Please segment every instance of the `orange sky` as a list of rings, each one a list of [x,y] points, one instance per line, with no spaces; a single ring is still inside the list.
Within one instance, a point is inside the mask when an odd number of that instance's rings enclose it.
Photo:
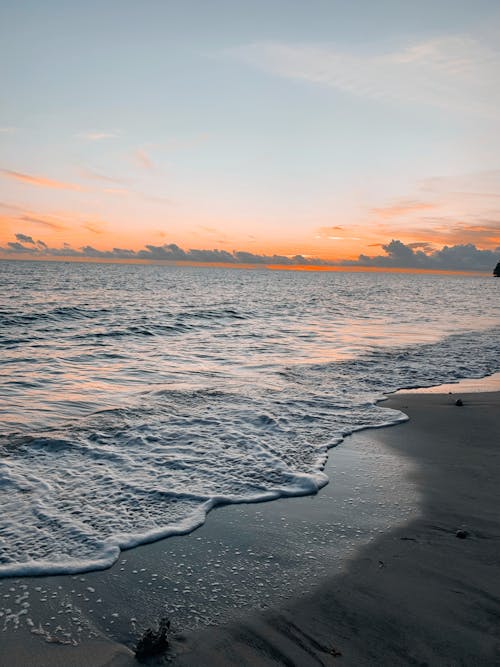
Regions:
[[[500,92],[500,13],[482,0],[461,11],[449,11],[451,0],[386,6],[364,0],[354,3],[320,3],[313,11],[308,3],[293,3],[285,15],[271,3],[224,3],[224,11],[207,3],[197,3],[197,22],[183,3],[154,3],[146,13],[132,3],[69,3],[61,12],[32,1],[7,4],[0,28],[0,47],[5,67],[0,114],[0,256],[43,254],[109,252],[116,248],[138,252],[145,247],[175,244],[183,249],[243,251],[259,255],[301,256],[334,262],[381,255],[393,238],[416,252],[432,253],[446,246],[468,245],[495,253],[500,244]]]
[[[426,191],[421,183],[412,196],[395,198],[380,205],[365,203],[344,204],[330,214],[322,207],[311,215],[292,212],[284,216],[259,213],[255,218],[247,212],[231,217],[227,207],[220,206],[220,216],[188,203],[164,201],[143,195],[129,187],[111,188],[87,179],[60,181],[50,176],[4,170],[0,174],[0,180],[7,195],[0,205],[0,246],[12,241],[18,232],[41,240],[50,247],[61,248],[65,242],[75,248],[89,245],[105,251],[116,247],[138,250],[149,244],[175,243],[184,248],[243,250],[259,254],[302,255],[328,260],[354,259],[361,253],[371,255],[380,253],[380,246],[395,237],[406,243],[428,244],[433,248],[463,243],[473,243],[482,248],[493,249],[500,245],[500,226],[495,217],[488,219],[488,212],[500,203],[498,196],[484,189],[474,192],[452,191],[453,183],[439,181]],[[477,189],[477,175],[470,175],[471,186]],[[487,175],[486,181],[493,180],[493,175]]]

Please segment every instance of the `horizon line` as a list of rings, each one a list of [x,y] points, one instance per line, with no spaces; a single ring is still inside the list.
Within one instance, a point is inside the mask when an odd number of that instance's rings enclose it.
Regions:
[[[204,262],[132,258],[118,258],[55,256],[34,257],[18,256],[6,256],[0,255],[0,261],[31,262],[51,262],[93,264],[115,264],[150,265],[186,267],[239,269],[282,271],[342,272],[357,273],[398,273],[421,274],[466,275],[488,276],[492,275],[490,271],[441,269],[410,267],[391,267],[340,265],[294,265],[211,262]]]

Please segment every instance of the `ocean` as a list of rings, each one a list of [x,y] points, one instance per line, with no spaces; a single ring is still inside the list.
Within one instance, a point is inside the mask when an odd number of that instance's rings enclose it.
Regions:
[[[0,269],[0,576],[83,572],[112,565],[122,549],[164,537],[189,532],[203,523],[209,510],[218,505],[312,494],[329,482],[323,470],[328,450],[353,431],[405,420],[405,415],[375,404],[384,394],[403,388],[434,385],[469,377],[481,377],[500,370],[499,281],[487,276],[253,270],[178,266],[2,261]]]

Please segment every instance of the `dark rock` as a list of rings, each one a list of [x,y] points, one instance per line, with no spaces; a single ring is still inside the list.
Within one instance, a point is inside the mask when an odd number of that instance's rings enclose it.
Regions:
[[[461,399],[457,399],[455,402],[455,405],[458,406],[463,406],[463,401]]]
[[[467,530],[459,529],[456,533],[456,537],[460,539],[465,539],[469,536],[469,532]]]
[[[496,277],[500,277],[500,261],[499,261],[493,271],[493,275]]]
[[[135,651],[135,658],[140,661],[146,658],[164,653],[169,648],[169,642],[167,636],[170,626],[170,621],[167,617],[160,620],[158,629],[148,628],[138,641]]]

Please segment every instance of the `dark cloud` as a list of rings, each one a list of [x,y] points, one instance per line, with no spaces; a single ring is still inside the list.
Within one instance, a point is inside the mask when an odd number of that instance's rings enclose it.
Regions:
[[[29,254],[36,253],[36,249],[32,247],[26,246],[21,243],[17,242],[9,242],[5,248],[1,248],[4,252],[11,253],[24,253],[22,254],[31,253]]]
[[[469,270],[491,270],[500,257],[500,247],[497,247],[494,251],[477,249],[473,244],[467,244],[465,245],[457,245],[450,247],[446,246],[442,249],[432,253],[431,259],[439,266],[450,268]]]
[[[37,241],[36,246],[31,238],[24,235],[17,235],[25,237],[24,243],[30,243],[30,245],[12,242],[5,247],[0,247],[0,252],[9,253],[29,253],[37,256],[58,257],[62,256],[100,259],[137,259],[158,261],[213,263],[266,265],[271,264],[294,265],[325,265],[329,264],[323,260],[305,257],[298,255],[291,257],[276,255],[261,255],[243,251],[236,251],[230,252],[218,249],[193,249],[185,250],[173,243],[160,245],[146,244],[144,248],[138,251],[116,247],[111,250],[100,250],[89,245],[76,249],[65,242],[60,248],[50,248],[42,241]],[[25,239],[31,239],[31,243]]]
[[[370,256],[361,254],[357,260],[348,260],[338,263],[297,255],[291,257],[276,255],[262,255],[244,251],[229,251],[217,249],[193,249],[185,250],[173,243],[160,245],[147,244],[144,248],[138,251],[116,247],[111,250],[100,250],[89,245],[75,249],[65,242],[60,248],[50,248],[42,241],[38,240],[35,244],[32,238],[23,234],[16,234],[17,241],[10,242],[5,246],[0,248],[0,252],[11,255],[20,254],[42,257],[63,257],[105,259],[137,259],[155,261],[221,263],[232,265],[250,264],[255,265],[314,266],[355,266],[389,268],[406,268],[451,270],[490,271],[500,258],[500,247],[494,251],[478,249],[474,244],[447,246],[435,251],[427,242],[418,242],[405,244],[398,240],[393,240],[389,243],[381,246],[385,254]]]
[[[500,246],[494,250],[481,250],[471,243],[451,246],[445,246],[440,250],[433,250],[425,243],[412,244],[406,245],[398,240],[392,240],[389,244],[382,245],[385,255],[370,256],[362,255],[357,260],[341,262],[345,266],[353,266],[432,269],[445,270],[469,270],[490,271],[500,257]]]
[[[18,233],[15,235],[17,240],[22,243],[26,243],[35,245],[35,243],[32,237],[21,233]]]

